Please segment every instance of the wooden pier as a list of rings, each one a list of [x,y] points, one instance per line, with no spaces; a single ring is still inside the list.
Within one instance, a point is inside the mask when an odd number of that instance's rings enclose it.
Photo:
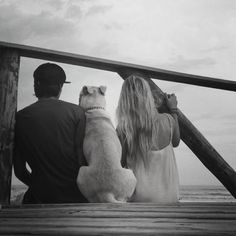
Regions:
[[[88,235],[222,235],[236,235],[236,203],[195,203],[183,202],[175,205],[164,205],[162,206],[148,203],[106,204],[92,204],[42,205],[37,205],[13,207],[5,207],[0,210],[0,235]]]
[[[91,57],[75,54],[4,42],[0,42],[0,205],[0,235],[127,235],[232,235],[236,236],[236,202],[183,202],[173,205],[159,205],[147,203],[107,204],[82,204],[10,206],[12,160],[13,154],[15,115],[17,104],[17,97],[18,77],[21,57],[26,57],[57,62],[109,71],[117,73],[124,79],[129,75],[135,73],[140,73],[145,76],[150,85],[154,98],[158,104],[162,103],[160,111],[166,109],[161,89],[150,79],[156,79],[226,90],[236,92],[236,82],[232,81],[193,75],[126,63]],[[196,156],[215,176],[236,199],[236,172],[220,155],[179,109],[177,113],[179,121],[182,141],[191,149]]]

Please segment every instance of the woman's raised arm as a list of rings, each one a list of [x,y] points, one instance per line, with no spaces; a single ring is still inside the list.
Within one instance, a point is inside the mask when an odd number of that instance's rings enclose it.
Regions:
[[[171,116],[175,119],[173,119],[174,121],[172,127],[173,128],[172,133],[172,143],[173,147],[177,147],[179,145],[180,141],[180,134],[178,118],[177,113],[177,99],[175,95],[176,94],[167,95],[166,93],[166,102],[169,109]]]

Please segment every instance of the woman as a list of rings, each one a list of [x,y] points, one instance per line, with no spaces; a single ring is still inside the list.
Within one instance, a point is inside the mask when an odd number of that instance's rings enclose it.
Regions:
[[[171,203],[178,202],[179,194],[179,183],[178,172],[173,147],[178,147],[180,139],[179,128],[176,112],[177,110],[177,101],[174,94],[166,96],[166,102],[171,114],[165,113],[161,114],[157,111],[151,91],[148,82],[142,77],[132,75],[125,80],[122,87],[117,109],[117,132],[122,145],[122,165],[132,169],[137,179],[137,184],[136,189],[131,201],[140,202]]]

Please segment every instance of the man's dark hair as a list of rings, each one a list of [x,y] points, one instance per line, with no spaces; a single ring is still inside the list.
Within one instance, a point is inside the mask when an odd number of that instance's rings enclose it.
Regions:
[[[35,95],[37,98],[48,97],[57,97],[59,95],[62,85],[63,84],[51,85],[45,85],[37,83],[34,83],[34,87]]]
[[[36,97],[40,98],[43,97],[52,97],[50,96],[56,97],[58,96],[62,87],[64,83],[69,83],[67,82],[66,81],[66,76],[64,71],[61,67],[56,64],[52,63],[45,63],[41,65],[35,70],[33,75],[34,79],[34,89]]]

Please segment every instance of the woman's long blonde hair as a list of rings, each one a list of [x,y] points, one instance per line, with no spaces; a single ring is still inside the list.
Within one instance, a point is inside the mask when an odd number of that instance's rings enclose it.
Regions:
[[[142,161],[145,167],[148,165],[147,154],[152,148],[155,144],[155,140],[157,136],[157,120],[158,112],[155,106],[154,99],[150,87],[148,83],[145,79],[140,76],[136,75],[132,75],[127,78],[124,82],[122,87],[117,109],[116,111],[117,121],[117,131],[119,135],[124,138],[127,146],[127,159],[126,159],[128,166],[130,165],[134,166]]]

